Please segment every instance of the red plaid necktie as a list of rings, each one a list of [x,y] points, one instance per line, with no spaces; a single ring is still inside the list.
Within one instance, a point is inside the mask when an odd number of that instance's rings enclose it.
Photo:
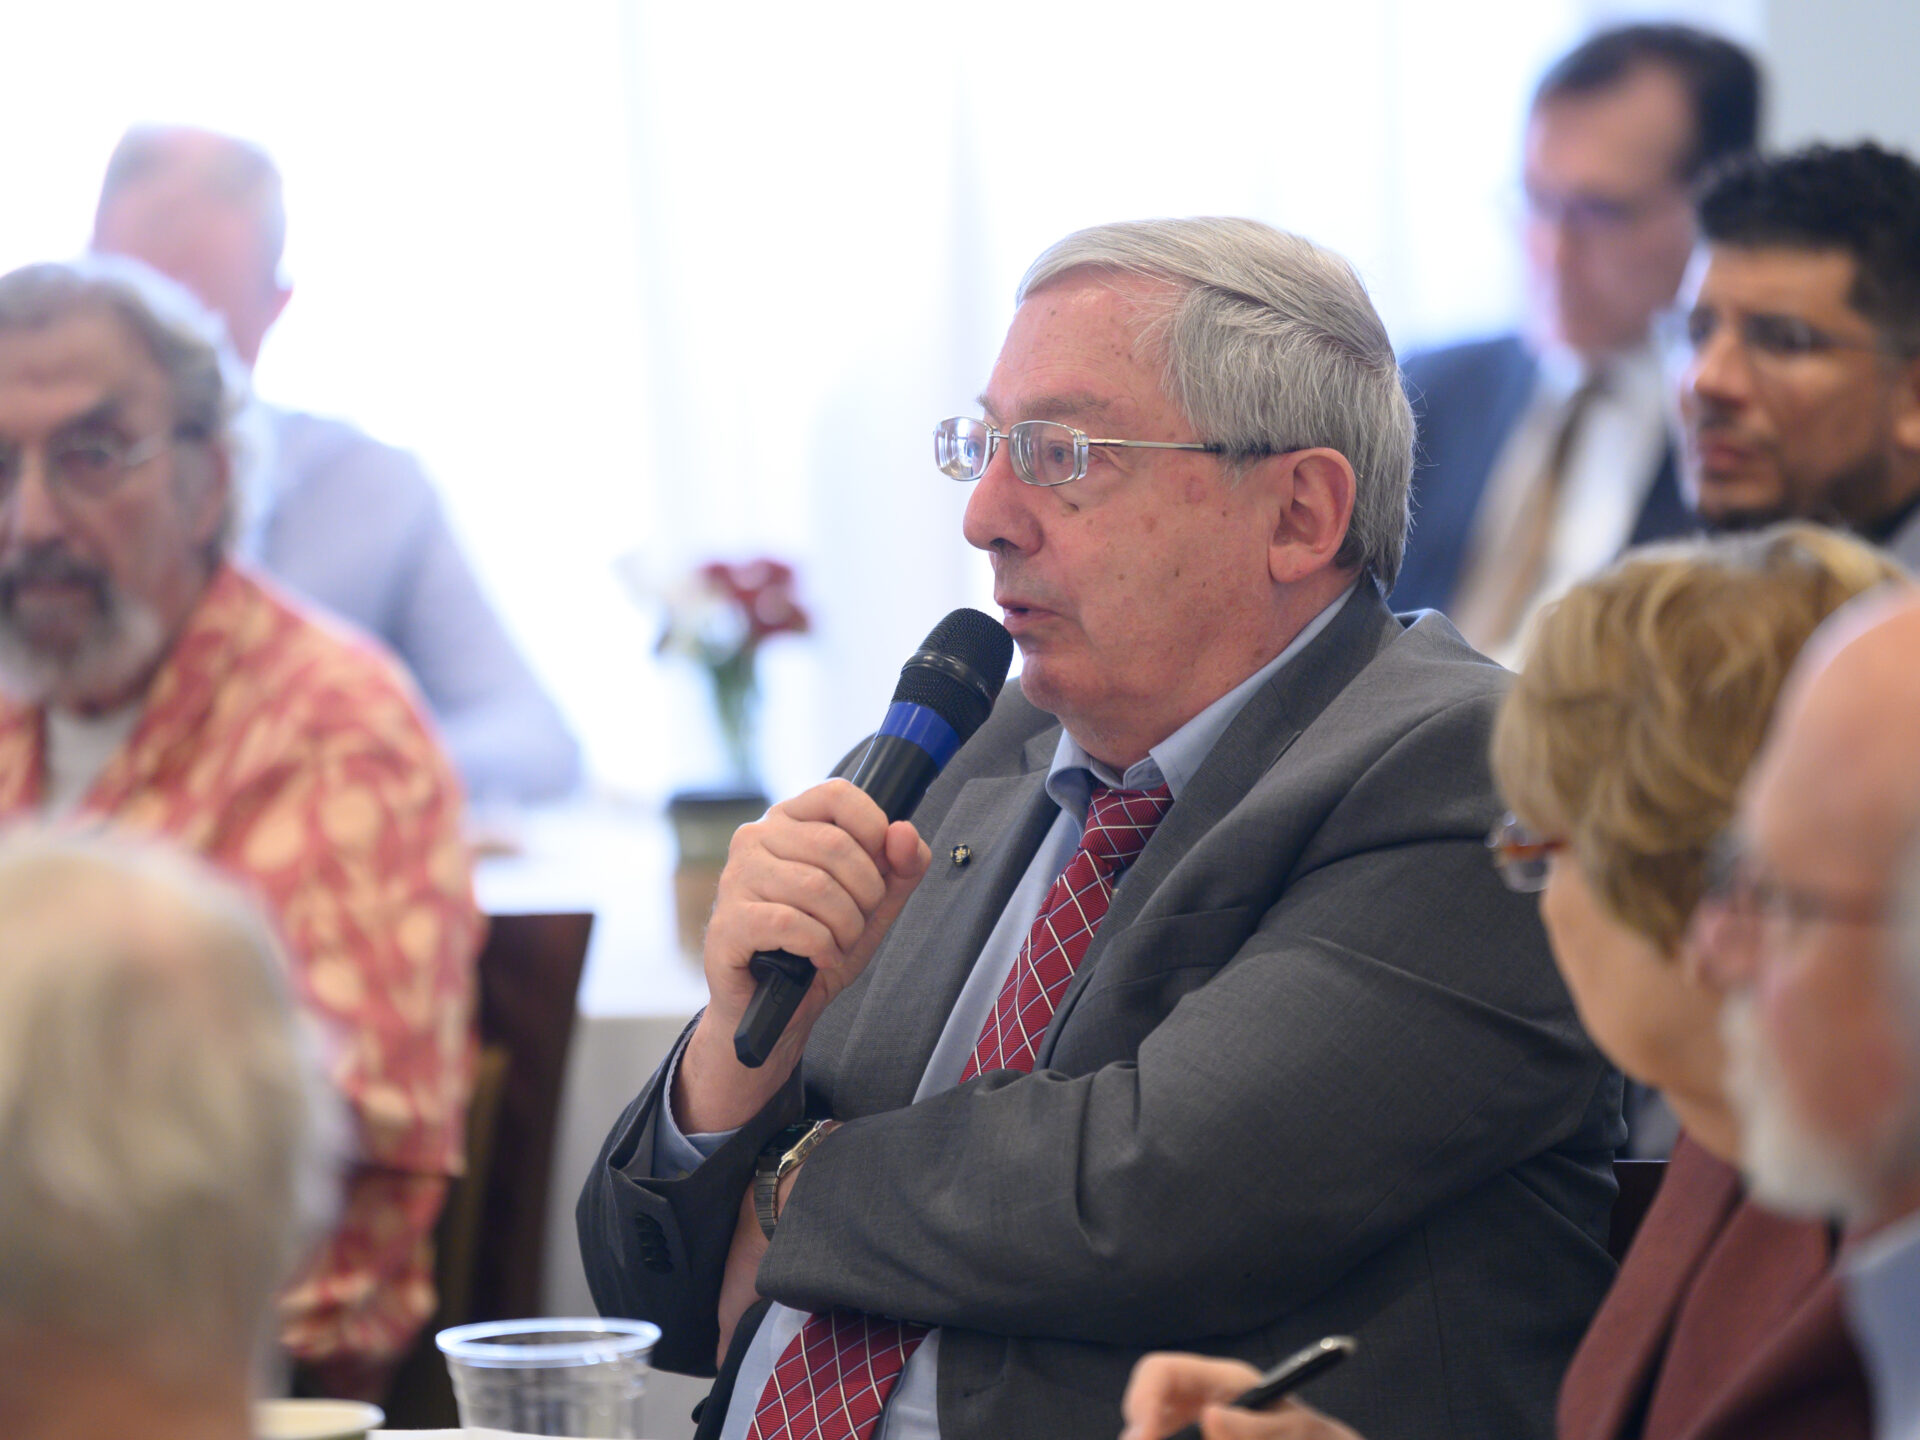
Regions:
[[[1032,1071],[1037,1045],[1108,908],[1121,872],[1137,857],[1173,802],[1168,788],[1126,791],[1093,787],[1080,846],[1048,891],[961,1076],[962,1082],[993,1068]],[[810,1315],[780,1357],[756,1407],[747,1440],[867,1440],[909,1357],[929,1332],[924,1327],[847,1309]]]

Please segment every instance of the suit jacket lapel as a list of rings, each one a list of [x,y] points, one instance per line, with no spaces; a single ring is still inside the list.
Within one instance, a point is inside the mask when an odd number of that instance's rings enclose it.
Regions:
[[[1207,757],[1115,891],[1111,907],[1055,1012],[1036,1058],[1036,1068],[1045,1068],[1077,1001],[1091,983],[1110,941],[1138,918],[1168,875],[1283,756],[1300,734],[1400,631],[1376,585],[1364,579],[1321,634],[1250,698]]]
[[[1058,811],[1043,787],[1059,731],[1055,726],[1030,739],[1023,749],[1024,773],[976,778],[964,784],[940,821],[929,871],[866,976],[844,1053],[861,1057],[858,1066],[843,1066],[831,1098],[833,1112],[847,1117],[910,1104],[931,1053],[978,956]],[[965,863],[955,863],[952,852],[959,844],[968,847]]]

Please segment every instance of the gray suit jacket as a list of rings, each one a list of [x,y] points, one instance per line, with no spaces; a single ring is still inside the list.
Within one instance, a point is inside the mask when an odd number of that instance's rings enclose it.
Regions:
[[[806,1310],[841,1304],[937,1324],[942,1437],[1112,1437],[1128,1368],[1144,1349],[1176,1347],[1239,1355],[1259,1365],[1330,1331],[1359,1334],[1361,1356],[1316,1385],[1312,1398],[1375,1440],[1547,1436],[1560,1372],[1613,1271],[1604,1249],[1620,1084],[1587,1043],[1551,963],[1531,900],[1503,891],[1480,843],[1496,812],[1484,752],[1504,673],[1473,654],[1437,614],[1404,623],[1364,584],[1324,633],[1245,706],[1133,866],[1046,1034],[1033,1076],[999,1071],[913,1105],[909,1101],[964,978],[1054,814],[1042,787],[1058,725],[1010,690],[915,814],[935,862],[866,974],[821,1018],[797,1081],[711,1160],[680,1181],[648,1179],[659,1080],[621,1118],[578,1211],[588,1274],[601,1310],[662,1322],[658,1364],[704,1373],[712,1367],[718,1275],[753,1156],[774,1130],[805,1112],[846,1120],[803,1168],[759,1277],[763,1293]]]

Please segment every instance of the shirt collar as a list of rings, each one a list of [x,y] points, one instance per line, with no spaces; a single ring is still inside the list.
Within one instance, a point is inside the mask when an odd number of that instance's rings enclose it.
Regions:
[[[1663,359],[1651,339],[1603,357],[1586,357],[1560,344],[1545,348],[1537,357],[1537,393],[1563,404],[1593,377],[1603,377],[1605,393],[1639,398],[1650,392],[1657,399],[1665,390]]]
[[[1912,1435],[1915,1416],[1920,1416],[1920,1380],[1912,1364],[1914,1343],[1920,1324],[1913,1297],[1920,1292],[1920,1215],[1909,1215],[1844,1251],[1840,1261],[1849,1327],[1858,1343],[1869,1374],[1877,1418],[1876,1434]]]
[[[1316,615],[1279,654],[1149,750],[1149,755],[1128,767],[1124,774],[1115,774],[1109,766],[1091,756],[1063,727],[1046,780],[1046,792],[1063,809],[1084,818],[1093,784],[1097,782],[1114,788],[1150,789],[1166,783],[1175,801],[1251,697],[1319,636],[1362,581],[1358,579]]]

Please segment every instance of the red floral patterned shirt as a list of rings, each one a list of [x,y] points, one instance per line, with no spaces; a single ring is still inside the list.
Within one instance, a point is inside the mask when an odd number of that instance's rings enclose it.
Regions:
[[[339,1225],[310,1268],[283,1296],[284,1343],[300,1361],[389,1357],[404,1348],[433,1309],[430,1239],[450,1175],[460,1173],[473,1044],[474,962],[484,932],[460,830],[460,790],[405,678],[375,645],[310,616],[248,574],[227,565],[217,572],[148,690],[138,725],[65,823],[99,823],[176,842],[250,885],[279,922],[305,1000],[332,1030],[331,1077],[352,1106],[358,1148]],[[0,699],[0,818],[38,811],[44,768],[42,712]]]

